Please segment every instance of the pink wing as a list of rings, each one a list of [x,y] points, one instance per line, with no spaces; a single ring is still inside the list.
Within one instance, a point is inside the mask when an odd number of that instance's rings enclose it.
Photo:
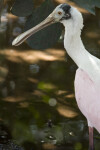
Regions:
[[[100,131],[100,85],[99,87],[94,83],[96,82],[92,81],[86,72],[79,68],[78,70],[77,68],[75,79],[75,94],[78,106],[79,106],[79,108],[83,114],[87,119],[88,123],[89,126],[94,127],[98,130],[99,133]]]

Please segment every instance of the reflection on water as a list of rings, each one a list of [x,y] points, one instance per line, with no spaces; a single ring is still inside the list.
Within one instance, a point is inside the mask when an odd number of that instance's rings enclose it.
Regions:
[[[58,43],[55,47],[43,51],[30,49],[25,43],[17,48],[15,47],[9,46],[13,38],[22,32],[22,28],[25,22],[25,18],[18,18],[6,13],[7,7],[3,12],[1,20],[0,33],[0,98],[0,148],[7,150],[34,150],[66,150],[64,149],[73,150],[87,150],[88,144],[88,133],[86,119],[82,115],[79,110],[76,103],[74,95],[74,81],[75,71],[77,67],[71,59],[67,55],[63,47],[63,43]],[[100,57],[100,29],[100,21],[98,16],[85,15],[85,24],[86,28],[82,34],[83,40],[86,47],[90,52],[99,57]],[[99,150],[100,145],[99,138],[99,134],[95,131],[95,142],[96,150]]]

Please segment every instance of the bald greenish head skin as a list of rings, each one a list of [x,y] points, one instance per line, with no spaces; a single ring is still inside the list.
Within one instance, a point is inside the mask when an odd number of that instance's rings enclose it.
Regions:
[[[75,8],[65,3],[66,4],[61,4],[57,6],[51,14],[43,21],[39,24],[34,27],[23,33],[17,37],[16,37],[12,43],[12,45],[18,46],[19,45],[25,41],[26,39],[40,30],[48,26],[57,22],[61,22],[64,26],[68,28],[69,32],[71,32],[71,34],[75,34],[74,33],[78,31],[76,30],[81,30],[83,26],[83,21],[81,13]]]

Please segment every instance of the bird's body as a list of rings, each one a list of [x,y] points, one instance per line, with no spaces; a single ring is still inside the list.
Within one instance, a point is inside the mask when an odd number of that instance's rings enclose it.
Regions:
[[[83,26],[83,19],[81,18],[80,23],[80,24],[75,27],[75,24],[74,26],[70,26],[73,24],[70,22],[64,22],[65,29],[64,46],[68,54],[73,60],[76,64],[77,64],[78,68],[76,72],[75,79],[75,85],[74,83],[75,89],[75,95],[78,106],[81,111],[86,118],[87,118],[88,126],[95,127],[100,133],[100,59],[97,58],[89,53],[85,48],[83,44],[80,35],[81,37],[81,29]],[[82,17],[80,15],[79,13],[79,17]]]
[[[93,127],[95,127],[100,133],[100,60],[94,56],[89,53],[85,48],[83,44],[80,35],[81,37],[81,30],[83,26],[83,19],[81,18],[81,14],[79,14],[79,17],[80,21],[74,23],[80,23],[73,27],[71,21],[67,22],[63,22],[65,29],[64,46],[68,54],[78,66],[78,70],[76,71],[75,80],[75,95],[78,106],[81,111],[86,118],[87,118],[88,126]],[[77,14],[77,9],[76,12]],[[75,11],[74,12],[75,14]]]
[[[78,106],[81,111],[87,119],[88,124],[89,128],[89,146],[90,150],[93,150],[93,127],[95,127],[99,133],[100,131],[100,60],[94,56],[89,53],[85,48],[82,42],[81,37],[81,31],[83,27],[83,18],[80,12],[75,8],[66,4],[62,4],[58,6],[55,9],[45,20],[35,27],[18,36],[13,42],[13,45],[17,45],[16,46],[20,44],[24,41],[30,36],[36,32],[49,25],[55,22],[60,22],[64,25],[65,29],[64,44],[64,46],[68,54],[78,66],[78,70],[76,71],[75,82],[75,94]]]
[[[87,73],[83,70],[79,68],[78,68],[76,72],[75,81],[75,96],[77,101],[78,107],[79,107],[81,111],[87,119],[88,125],[88,126],[93,127],[95,127],[100,134],[100,86],[98,87],[92,79],[91,81],[91,79]]]

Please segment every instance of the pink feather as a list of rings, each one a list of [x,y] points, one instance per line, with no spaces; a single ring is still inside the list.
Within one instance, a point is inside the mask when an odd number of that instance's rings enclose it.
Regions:
[[[95,127],[100,134],[100,87],[97,86],[94,81],[92,81],[88,74],[86,72],[79,68],[78,70],[77,68],[75,79],[75,94],[78,106],[79,106],[79,108],[84,115],[87,119],[88,123],[88,126]]]

